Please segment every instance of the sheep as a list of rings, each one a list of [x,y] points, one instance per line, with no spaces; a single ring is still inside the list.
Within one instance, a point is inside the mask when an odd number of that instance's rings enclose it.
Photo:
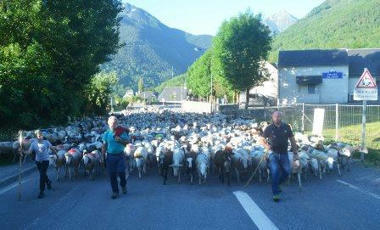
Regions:
[[[263,180],[264,176],[266,176],[266,181],[269,182],[269,169],[267,166],[267,164],[261,159],[263,158],[265,154],[264,149],[262,146],[254,146],[254,148],[250,153],[250,155],[253,161],[253,165],[256,170],[257,167],[258,176],[260,184]]]
[[[207,173],[209,165],[209,159],[208,155],[202,152],[200,154],[199,152],[196,158],[196,162],[197,170],[198,174],[199,184],[205,183],[207,178]]]
[[[185,154],[182,148],[180,148],[176,147],[173,152],[173,161],[171,165],[169,166],[173,168],[173,175],[174,177],[178,177],[178,183],[181,183],[181,169],[183,166],[185,155]]]
[[[134,154],[135,150],[135,146],[133,144],[129,143],[129,145],[128,143],[124,149],[124,153],[126,157],[126,162],[128,167],[127,170],[127,172],[128,176],[130,172],[132,172],[135,167]]]
[[[219,179],[223,184],[226,176],[227,179],[227,184],[230,185],[231,172],[232,160],[232,153],[231,148],[225,148],[227,149],[219,150],[215,153],[215,161],[214,161],[216,169],[218,174]]]
[[[150,168],[153,168],[155,164],[156,160],[155,159],[155,149],[153,145],[149,142],[148,141],[144,141],[143,144],[146,149],[148,154],[147,159],[147,163]]]
[[[146,165],[148,157],[148,153],[145,147],[141,146],[139,146],[134,153],[134,156],[136,167],[138,171],[138,176],[140,180],[142,178],[142,174],[145,174],[146,172]]]
[[[173,160],[173,153],[170,149],[166,148],[164,150],[160,152],[159,159],[159,165],[162,177],[163,177],[163,185],[166,185],[167,180],[168,176],[169,169],[171,164]]]
[[[295,159],[294,157],[294,153],[292,152],[288,152],[288,155],[290,167],[291,171],[290,170],[289,181],[291,178],[292,174],[297,174],[297,178],[299,187],[300,189],[302,187],[301,176],[302,171],[302,167],[299,159]]]
[[[335,164],[336,165],[338,172],[339,176],[343,175],[341,173],[340,166],[339,151],[335,148],[330,147],[332,146],[328,146],[327,149],[327,154],[329,158],[327,159],[328,163],[328,167],[329,171],[333,171],[332,170]]]
[[[309,164],[310,158],[308,154],[304,151],[300,150],[302,151],[298,152],[298,157],[300,162],[301,170],[302,174],[303,174],[305,179],[307,179],[307,174],[310,168],[309,169]]]
[[[102,159],[101,154],[99,150],[95,150],[91,152],[87,152],[87,150],[84,150],[82,160],[84,167],[85,173],[88,173],[89,176],[92,181],[94,179],[94,175],[95,173],[99,173],[100,168],[102,163]]]
[[[69,178],[71,181],[73,177],[72,176],[71,170],[73,169],[74,171],[74,175],[77,176],[79,175],[79,168],[82,157],[82,153],[80,152],[78,148],[71,148],[70,150],[65,153],[66,168],[67,168],[69,176]]]
[[[249,173],[250,171],[250,157],[247,150],[246,150],[242,148],[235,148],[234,150],[233,148],[232,166],[235,171],[237,181],[240,185],[241,179],[240,177],[241,173]]]
[[[223,115],[200,115],[188,113],[180,113],[178,109],[155,108],[150,107],[140,109],[124,111],[119,116],[120,125],[129,125],[133,144],[128,144],[124,150],[127,157],[128,173],[137,166],[140,179],[146,171],[146,166],[153,167],[157,164],[159,173],[164,176],[164,183],[166,183],[168,170],[161,170],[172,165],[173,172],[181,182],[181,167],[184,166],[186,174],[190,176],[190,182],[193,183],[194,175],[197,171],[201,182],[205,182],[208,175],[212,173],[218,174],[220,180],[221,170],[227,171],[226,166],[234,170],[239,184],[242,173],[248,173],[259,165],[258,171],[259,181],[269,180],[269,172],[266,164],[260,161],[264,155],[264,149],[261,145],[257,144],[259,135],[266,123],[259,124],[254,121],[245,119],[230,119]],[[108,129],[105,119],[101,117],[95,118],[87,118],[70,122],[68,126],[44,129],[43,131],[47,139],[55,145],[61,143],[57,154],[51,156],[51,164],[57,169],[57,180],[59,180],[59,171],[65,166],[65,176],[72,167],[72,162],[66,163],[66,159],[73,158],[66,153],[73,147],[81,153],[86,149],[89,153],[102,147],[101,134]],[[299,155],[298,165],[292,164],[292,171],[300,177],[303,173],[305,180],[309,170],[321,178],[323,173],[332,171],[336,167],[339,175],[341,175],[341,168],[349,170],[351,157],[355,148],[343,143],[334,143],[329,146],[322,146],[323,137],[304,135],[296,132],[295,137],[298,144],[302,146]],[[22,143],[24,150],[33,140],[33,131],[24,132],[27,137]],[[220,153],[225,150],[226,146],[230,146],[233,150],[230,162]],[[13,151],[18,148],[18,141],[12,145]],[[84,153],[82,162],[89,161]],[[163,159],[170,162],[164,166]],[[300,179],[298,185],[302,185]]]
[[[66,161],[65,154],[67,150],[66,150],[63,148],[59,149],[57,149],[57,153],[55,155],[55,159],[54,166],[56,170],[56,177],[57,181],[60,181],[60,173],[63,168],[66,168]],[[65,176],[67,172],[67,168],[65,171]]]
[[[196,152],[190,151],[186,153],[185,154],[185,169],[188,176],[189,174],[190,178],[190,183],[193,184],[193,182],[196,170],[196,164],[195,166],[196,160],[196,156],[197,156]]]

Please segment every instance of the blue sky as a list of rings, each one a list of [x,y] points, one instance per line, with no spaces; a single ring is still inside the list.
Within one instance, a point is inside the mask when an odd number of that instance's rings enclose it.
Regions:
[[[195,34],[208,34],[215,35],[219,27],[224,20],[237,15],[249,8],[255,13],[261,13],[265,16],[269,16],[282,10],[285,10],[298,18],[302,18],[313,8],[320,4],[325,0],[123,0],[147,11],[168,26],[186,31]]]

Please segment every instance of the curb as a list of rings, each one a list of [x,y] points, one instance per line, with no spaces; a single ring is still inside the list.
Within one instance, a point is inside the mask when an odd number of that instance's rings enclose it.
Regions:
[[[16,173],[12,175],[0,180],[0,187],[6,186],[14,182],[17,182],[18,178],[18,173]],[[34,165],[31,166],[23,170],[22,171],[21,173],[23,177],[24,177],[31,174],[32,173],[37,170],[37,167]]]

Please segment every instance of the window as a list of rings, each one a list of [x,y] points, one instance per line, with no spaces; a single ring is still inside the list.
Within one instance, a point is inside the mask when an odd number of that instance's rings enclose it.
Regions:
[[[308,94],[315,94],[316,93],[315,90],[316,92],[315,87],[316,89],[315,85],[308,85]]]

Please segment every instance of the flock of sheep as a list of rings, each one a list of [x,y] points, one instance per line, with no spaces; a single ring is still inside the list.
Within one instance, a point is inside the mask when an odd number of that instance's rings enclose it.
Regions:
[[[268,123],[257,123],[252,120],[242,119],[231,119],[221,114],[210,115],[190,113],[183,113],[179,111],[157,107],[145,108],[125,111],[118,115],[120,125],[128,128],[132,142],[125,147],[128,175],[135,173],[140,179],[153,172],[147,168],[156,168],[163,179],[163,184],[173,177],[179,183],[186,181],[193,183],[197,178],[199,184],[205,183],[211,173],[217,174],[221,182],[230,184],[232,179],[240,183],[242,178],[246,178],[256,171],[254,179],[260,182],[270,180],[270,174],[267,165],[262,159],[265,155],[264,147],[259,144],[260,134]],[[42,130],[44,137],[56,147],[57,151],[50,154],[50,166],[55,168],[57,180],[61,180],[63,176],[70,179],[79,176],[80,172],[92,179],[104,172],[105,161],[101,153],[102,141],[102,133],[107,130],[106,117],[95,117],[73,122],[66,127],[51,128]],[[294,159],[293,153],[289,152],[292,173],[290,179],[296,176],[300,188],[302,178],[306,179],[310,174],[322,178],[324,174],[336,171],[340,176],[343,169],[349,170],[352,153],[355,149],[349,145],[337,142],[326,146],[320,137],[304,135],[300,133],[295,133],[295,138],[299,147],[298,159]],[[22,149],[27,150],[31,142],[35,140],[33,131],[23,132]],[[11,142],[11,149],[19,149],[19,141]],[[4,148],[5,144],[0,142],[0,152]]]

